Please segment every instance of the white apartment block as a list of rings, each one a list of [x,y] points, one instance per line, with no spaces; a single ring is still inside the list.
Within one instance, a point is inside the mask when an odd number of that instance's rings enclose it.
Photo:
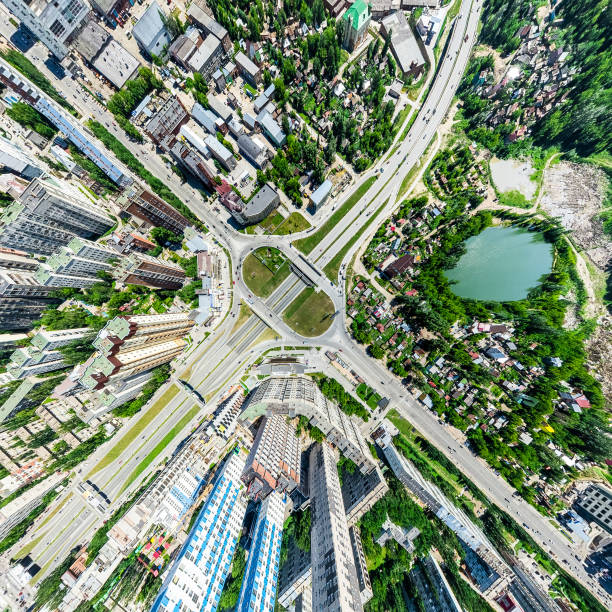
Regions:
[[[69,52],[67,43],[84,22],[90,11],[90,7],[85,0],[34,0],[28,3],[23,0],[2,0],[3,4],[61,61]]]
[[[260,505],[257,520],[252,537],[252,544],[249,552],[236,612],[273,612],[276,598],[281,544],[286,503],[283,496],[276,492],[272,492]]]
[[[272,376],[260,384],[249,399],[249,406],[261,404],[269,411],[294,417],[300,415],[306,416],[311,424],[319,428],[325,435],[327,440],[339,448],[345,456],[351,459],[364,474],[373,470],[375,466],[370,450],[360,430],[356,419],[343,413],[336,404],[325,398],[314,381],[307,376],[294,376],[290,377]]]
[[[217,474],[215,483],[200,512],[192,529],[179,554],[166,575],[161,589],[152,607],[150,612],[170,612],[180,608],[181,612],[213,612],[217,610],[224,583],[229,572],[235,549],[239,538],[246,509],[246,501],[241,492],[242,484],[239,478],[244,468],[244,457],[233,452]]]
[[[0,541],[35,508],[39,505],[43,497],[57,486],[65,477],[65,473],[61,472],[52,475],[34,486],[5,506],[0,509]]]
[[[320,612],[361,612],[363,608],[351,542],[342,498],[335,454],[333,449],[324,442],[313,447],[310,458],[309,481],[312,519],[311,529],[312,589],[312,598],[313,610]]]
[[[253,498],[263,498],[273,490],[282,491],[291,491],[300,483],[300,443],[295,433],[295,429],[286,422],[286,417],[279,414],[274,414],[263,418],[249,454],[242,479],[248,487],[248,494]]]
[[[42,351],[51,351],[66,345],[74,341],[79,340],[92,333],[90,328],[85,327],[83,328],[77,328],[53,331],[49,330],[41,330],[34,335],[31,340],[30,345]]]

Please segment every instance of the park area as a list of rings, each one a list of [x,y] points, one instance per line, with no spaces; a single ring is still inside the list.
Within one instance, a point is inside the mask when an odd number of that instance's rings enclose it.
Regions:
[[[302,291],[298,297],[291,303],[284,313],[283,317],[285,322],[295,331],[299,334],[306,337],[315,337],[324,333],[330,326],[332,322],[334,313],[334,307],[332,301],[324,291],[316,292],[311,286]]]
[[[243,264],[243,278],[248,288],[256,295],[264,298],[269,296],[289,275],[291,271],[287,260],[284,256],[278,249],[270,248],[261,248],[248,255]]]

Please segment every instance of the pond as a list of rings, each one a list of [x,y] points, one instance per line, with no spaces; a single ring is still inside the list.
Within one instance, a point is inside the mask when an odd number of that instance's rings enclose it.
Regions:
[[[455,268],[445,271],[445,275],[449,281],[455,281],[450,287],[454,293],[463,298],[487,301],[517,301],[525,298],[530,290],[538,285],[542,276],[551,272],[553,256],[552,245],[546,242],[541,234],[514,227],[500,227],[488,227],[478,235],[470,238],[465,242],[466,252],[460,259]]]

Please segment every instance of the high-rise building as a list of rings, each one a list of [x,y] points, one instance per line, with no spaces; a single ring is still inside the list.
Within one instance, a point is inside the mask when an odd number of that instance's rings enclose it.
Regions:
[[[273,491],[260,505],[256,524],[252,534],[252,543],[249,552],[236,612],[273,612],[275,603],[278,579],[279,565],[285,509],[286,503],[282,495]]]
[[[166,575],[161,589],[152,607],[151,612],[170,612],[177,609],[204,612],[216,612],[221,595],[239,537],[246,508],[246,502],[241,492],[242,485],[240,476],[244,468],[244,457],[234,452],[219,470],[213,487],[196,519],[195,523],[179,554]]]
[[[79,328],[59,330],[54,331],[48,330],[42,330],[36,333],[32,338],[30,342],[31,346],[36,348],[41,351],[50,351],[66,345],[74,341],[79,340],[92,333],[90,328]]]
[[[357,574],[341,492],[336,459],[333,449],[327,444],[318,443],[312,448],[310,459],[309,482],[311,497],[311,547],[312,569],[312,596],[313,610],[324,612],[359,612],[363,610]]]
[[[353,557],[355,564],[361,602],[365,606],[368,601],[372,598],[373,592],[369,575],[365,556],[361,539],[360,530],[358,526],[353,526],[349,528],[349,535]]]
[[[371,5],[364,0],[355,0],[347,10],[342,17],[343,37],[343,46],[351,52],[362,43],[367,35],[368,27],[371,20]]]
[[[32,213],[19,202],[13,202],[5,209],[0,217],[0,246],[13,249],[17,248],[22,249],[30,253],[35,253],[43,255],[50,255],[60,247],[70,242],[74,235],[57,224],[44,219],[37,215]]]
[[[90,7],[85,0],[34,0],[30,2],[23,0],[2,0],[4,5],[61,61],[68,53],[68,43],[85,21],[90,11]]]
[[[50,297],[50,293],[54,288],[42,286],[35,280],[31,272],[14,272],[0,269],[0,330],[27,329],[31,327],[32,322],[38,319],[42,311],[61,301],[61,300]]]
[[[0,540],[4,539],[11,529],[21,522],[35,508],[39,505],[44,495],[52,490],[64,479],[65,475],[62,471],[51,475],[25,492],[9,503],[0,509]]]
[[[141,219],[154,226],[164,227],[177,233],[182,233],[189,224],[189,220],[167,203],[139,184],[134,184],[125,190],[121,196],[117,199],[117,204],[126,212]]]
[[[417,561],[410,573],[410,579],[418,593],[422,605],[425,612],[461,612],[463,609],[457,600],[437,561],[430,553],[427,557],[422,558]]]
[[[375,466],[370,450],[360,430],[356,419],[343,413],[336,404],[325,398],[314,381],[306,376],[271,376],[257,387],[249,398],[248,405],[261,405],[270,412],[292,416],[302,415],[308,418],[310,423],[320,429],[325,435],[328,441],[337,446],[345,456],[351,459],[364,474],[373,470]]]
[[[101,390],[110,382],[115,383],[119,380],[135,376],[170,361],[183,351],[187,343],[183,338],[189,331],[194,323],[185,312],[172,314],[124,316],[113,318],[98,334],[92,344],[98,351],[86,363],[78,378],[80,385],[88,390]],[[120,390],[126,392],[123,397],[127,397],[128,389],[122,386]]]
[[[345,471],[342,484],[342,495],[349,526],[355,525],[365,513],[369,511],[377,501],[383,497],[388,490],[388,486],[382,473],[379,467],[377,467],[366,475],[357,470],[351,472]]]
[[[596,523],[608,532],[612,534],[612,490],[599,485],[590,485],[578,498],[576,504],[577,511],[588,520]]]
[[[249,454],[242,480],[247,485],[249,495],[254,498],[263,498],[273,490],[282,491],[291,491],[300,483],[300,445],[294,429],[286,421],[286,417],[277,414],[263,418]]]
[[[181,288],[186,277],[185,271],[179,265],[169,262],[163,261],[151,256],[143,254],[131,254],[121,260],[119,265],[115,269],[115,275],[117,279],[124,284],[132,284],[164,289],[175,290]]]
[[[106,214],[98,210],[77,191],[66,183],[47,178],[43,179],[38,178],[31,182],[19,197],[19,201],[8,206],[0,218],[0,246],[46,255],[50,255],[60,247],[68,244],[74,237],[93,238],[100,236],[113,226],[113,220]]]
[[[231,436],[235,429],[245,398],[241,388],[233,389],[227,397],[223,398],[219,405],[216,409],[212,420],[207,426],[207,432],[210,434],[215,433],[227,439]]]
[[[32,213],[53,222],[74,234],[83,238],[97,238],[113,227],[114,221],[104,212],[96,208],[89,200],[70,184],[64,181],[60,181],[47,177],[34,179],[19,198],[19,202]]]
[[[35,259],[28,257],[26,253],[13,249],[0,248],[0,268],[10,270],[35,271],[39,264]]]
[[[7,365],[7,371],[16,379],[22,379],[28,376],[44,373],[60,369],[65,367],[64,356],[60,351],[54,350],[42,351],[32,346],[18,348],[11,354],[11,360]]]
[[[68,245],[61,248],[43,263],[39,265],[35,277],[42,285],[57,287],[61,286],[87,288],[100,280],[98,272],[112,273],[113,267],[110,261],[118,256],[116,252],[108,247],[78,237],[72,239]]]

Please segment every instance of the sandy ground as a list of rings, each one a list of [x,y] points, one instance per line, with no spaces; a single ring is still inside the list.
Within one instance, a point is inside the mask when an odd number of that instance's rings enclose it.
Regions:
[[[499,193],[504,193],[515,190],[519,191],[527,200],[531,200],[535,196],[537,185],[530,177],[534,172],[533,167],[529,161],[513,160],[505,160],[492,158],[490,162],[491,177]]]
[[[604,195],[605,184],[605,174],[595,166],[562,162],[551,167],[545,172],[542,197],[540,203],[541,209],[550,216],[559,218],[564,227],[572,231],[573,239],[602,272],[612,257],[612,242],[603,232],[601,221],[597,218]]]
[[[486,45],[479,45],[473,53],[473,57],[482,57],[492,55],[494,60],[494,78],[495,82],[499,82],[506,70],[510,58],[503,59],[498,51]]]

